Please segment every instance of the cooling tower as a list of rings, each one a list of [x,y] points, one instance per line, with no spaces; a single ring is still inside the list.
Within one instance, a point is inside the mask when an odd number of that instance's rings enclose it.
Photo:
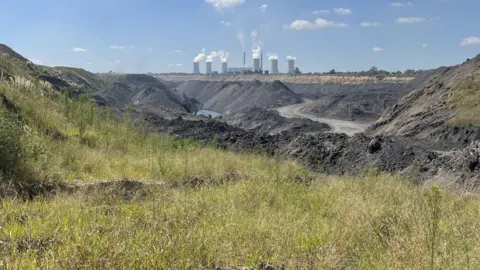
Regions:
[[[213,73],[212,68],[212,62],[206,62],[206,74],[211,74]]]
[[[253,59],[253,67],[252,71],[255,72],[259,72],[261,70],[260,67],[260,59]]]
[[[222,62],[222,73],[225,74],[227,73],[228,66],[227,62]]]
[[[200,72],[200,66],[199,62],[193,62],[193,74],[199,74]]]
[[[278,59],[271,59],[271,73],[273,74],[277,74],[279,73],[278,64]]]
[[[289,59],[288,62],[288,73],[292,74],[295,73],[295,60],[291,59]]]

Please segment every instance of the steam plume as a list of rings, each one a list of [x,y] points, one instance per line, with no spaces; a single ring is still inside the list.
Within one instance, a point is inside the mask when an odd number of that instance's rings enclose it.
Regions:
[[[287,56],[287,60],[296,60],[296,57],[292,56]]]
[[[253,44],[252,49],[253,59],[258,59],[261,57],[261,53],[263,45],[263,42],[258,39],[258,32],[255,30],[251,32],[252,44]]]
[[[205,59],[206,55],[204,47],[201,51],[201,53],[200,53],[195,57],[193,62],[197,63]]]
[[[214,59],[218,56],[219,56],[219,53],[215,51],[211,52],[207,57],[206,55],[206,62],[213,62]]]
[[[242,30],[240,29],[238,29],[236,36],[241,45],[243,50],[245,50],[245,36]]]
[[[267,53],[267,56],[269,61],[274,60],[278,60],[278,58],[277,54],[273,53]]]
[[[222,63],[224,63],[228,61],[229,56],[229,52],[219,51],[220,59]]]

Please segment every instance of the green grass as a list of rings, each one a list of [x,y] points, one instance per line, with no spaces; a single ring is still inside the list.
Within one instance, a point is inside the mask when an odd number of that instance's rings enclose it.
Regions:
[[[0,112],[0,120],[18,127],[20,134],[16,137],[0,128],[0,144],[16,138],[15,148],[4,148],[15,157],[14,162],[21,165],[17,171],[1,173],[0,184],[21,183],[34,179],[39,183],[76,183],[79,187],[75,192],[41,197],[26,202],[23,197],[8,196],[0,200],[0,268],[15,269],[213,269],[218,264],[233,267],[257,267],[261,261],[292,269],[480,269],[480,199],[477,195],[463,196],[438,189],[422,189],[405,180],[378,173],[374,170],[355,178],[335,178],[316,175],[296,162],[273,160],[261,155],[226,151],[191,140],[178,141],[169,136],[146,133],[143,125],[134,123],[128,115],[119,120],[114,118],[111,110],[99,110],[84,96],[72,100],[52,90],[48,84],[30,81],[17,77],[14,82],[1,82],[0,92],[20,110],[21,119],[14,119],[4,107]],[[120,184],[107,187],[99,182],[113,182],[123,179],[136,180],[135,196],[126,196]]]
[[[453,95],[450,103],[454,110],[455,114],[453,118],[449,120],[449,124],[455,126],[470,126],[468,125],[480,126],[480,79],[471,79],[461,84],[454,89]]]

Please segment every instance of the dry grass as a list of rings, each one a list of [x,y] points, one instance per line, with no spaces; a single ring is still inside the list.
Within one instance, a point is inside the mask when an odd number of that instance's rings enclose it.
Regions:
[[[142,127],[132,125],[132,121],[128,116],[122,121],[113,120],[107,110],[101,116],[84,97],[74,101],[63,97],[54,97],[48,85],[31,84],[19,79],[14,83],[2,83],[0,91],[21,110],[23,134],[20,139],[25,165],[42,181],[75,181],[88,183],[91,188],[72,194],[55,196],[26,202],[16,198],[4,198],[0,203],[0,268],[21,269],[212,269],[218,264],[233,267],[257,267],[261,261],[292,269],[421,269],[429,268],[480,269],[480,199],[476,196],[467,197],[430,189],[422,190],[403,180],[370,172],[365,177],[349,178],[329,178],[317,176],[294,162],[273,160],[254,154],[237,154],[212,147],[204,147],[193,141],[175,141],[171,137],[145,133]],[[123,191],[94,185],[97,181],[129,179],[150,183],[139,187],[134,197],[121,196]]]
[[[449,124],[455,126],[470,126],[468,125],[480,126],[480,80],[476,79],[473,79],[459,85],[454,91],[451,103],[455,111],[454,118],[450,119]]]
[[[288,269],[408,269],[440,268],[445,269],[478,269],[480,265],[480,216],[478,198],[467,198],[442,192],[438,207],[441,211],[434,247],[433,265],[431,265],[432,207],[429,203],[432,192],[419,190],[398,179],[386,176],[350,179],[320,179],[309,186],[291,181],[276,181],[266,174],[262,177],[218,186],[206,186],[199,189],[182,188],[174,189],[166,187],[157,189],[142,199],[127,201],[105,196],[101,197],[92,195],[62,196],[47,200],[24,203],[9,199],[2,202],[0,221],[0,246],[5,268],[42,268],[65,269],[77,268],[100,269],[212,269],[218,264],[231,267],[256,266],[262,261],[284,266]]]

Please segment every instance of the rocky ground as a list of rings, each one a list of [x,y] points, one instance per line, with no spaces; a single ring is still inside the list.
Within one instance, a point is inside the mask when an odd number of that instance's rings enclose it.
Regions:
[[[306,133],[311,133],[326,132],[332,129],[326,124],[305,118],[287,118],[283,117],[275,110],[269,110],[257,107],[253,107],[251,108],[246,108],[234,114],[232,114],[222,117],[223,121],[232,126],[238,127],[245,130],[253,131],[263,133],[274,134],[288,131]]]
[[[147,122],[151,130],[156,132],[172,134],[179,138],[193,138],[201,140],[207,143],[215,141],[218,147],[240,151],[257,151],[284,158],[297,160],[318,172],[331,175],[356,175],[374,171],[393,173],[414,179],[417,183],[441,183],[449,186],[453,189],[465,191],[475,191],[479,188],[480,152],[480,143],[474,143],[463,149],[445,152],[436,152],[417,146],[413,146],[404,141],[396,141],[382,137],[371,138],[361,134],[350,137],[345,134],[323,133],[312,135],[290,132],[284,132],[274,135],[242,130],[214,120],[200,121],[190,121],[179,118],[171,120],[167,120],[152,114],[141,113],[140,117]]]

